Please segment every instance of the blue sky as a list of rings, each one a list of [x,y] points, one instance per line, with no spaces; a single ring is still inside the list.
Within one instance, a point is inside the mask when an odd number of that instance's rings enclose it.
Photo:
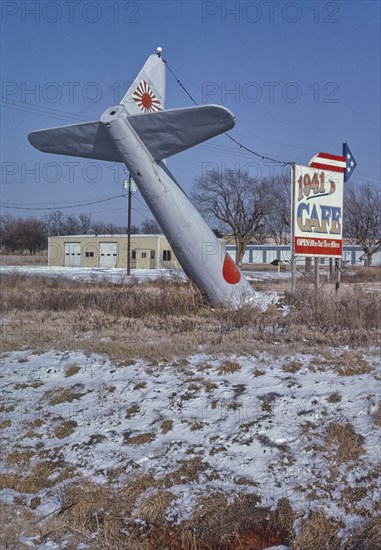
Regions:
[[[1,142],[1,203],[19,208],[2,208],[2,214],[42,217],[51,211],[40,209],[65,207],[64,214],[91,213],[94,220],[125,224],[127,202],[122,198],[91,205],[85,203],[120,195],[122,191],[123,169],[111,164],[44,154],[34,149],[27,140],[28,133],[34,130],[89,120],[97,120],[105,109],[124,95],[127,84],[133,80],[148,56],[159,46],[163,47],[163,56],[198,103],[218,103],[232,110],[237,121],[231,135],[251,149],[276,159],[304,164],[318,151],[341,154],[343,140],[348,142],[358,164],[353,180],[380,182],[380,3],[375,1],[232,2],[164,1],[123,2],[111,1],[4,1],[2,5],[1,62],[2,93]],[[251,174],[266,177],[276,168],[241,150],[223,135],[168,160],[168,166],[187,193],[191,190],[194,178],[202,174],[206,166],[247,168]],[[167,74],[167,108],[190,106],[191,102],[171,74]],[[133,223],[151,215],[138,194],[134,203]]]

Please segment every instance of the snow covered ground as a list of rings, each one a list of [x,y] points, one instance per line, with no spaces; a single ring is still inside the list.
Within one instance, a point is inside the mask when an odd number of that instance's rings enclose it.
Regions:
[[[131,276],[127,276],[126,269],[118,268],[94,268],[72,267],[36,266],[7,266],[0,266],[0,274],[8,274],[17,273],[27,275],[34,275],[48,277],[54,277],[67,278],[73,280],[106,280],[117,283],[126,282],[143,282],[160,279],[171,280],[187,280],[185,273],[181,270],[161,269],[132,269]],[[290,272],[262,271],[245,271],[244,273],[246,278],[253,281],[290,279]]]
[[[294,510],[306,515],[311,508],[323,507],[327,514],[344,521],[343,534],[354,528],[363,519],[364,509],[371,511],[380,497],[380,475],[377,469],[380,459],[379,429],[373,421],[380,388],[380,357],[371,353],[355,356],[364,373],[346,376],[337,374],[353,352],[346,348],[330,350],[321,355],[294,354],[277,356],[262,352],[255,355],[231,356],[198,354],[156,365],[142,360],[132,364],[113,361],[105,356],[51,350],[41,354],[29,350],[1,353],[1,470],[21,480],[44,457],[58,464],[50,476],[54,488],[39,489],[41,502],[36,511],[44,515],[60,507],[60,481],[54,482],[63,470],[72,467],[74,476],[88,476],[101,483],[106,482],[113,472],[152,472],[157,479],[177,470],[188,461],[198,460],[199,468],[196,478],[179,480],[169,488],[177,498],[168,511],[168,517],[177,522],[189,516],[194,508],[198,491],[220,489],[232,495],[242,491],[254,492],[260,496],[262,506],[274,506],[279,498],[288,497]],[[0,493],[0,501],[11,502],[20,495],[15,489],[3,488]],[[345,443],[334,427],[349,425],[344,437],[357,452],[342,448]],[[27,462],[9,460],[16,453],[31,452]],[[37,495],[26,491],[22,496],[29,502]],[[356,492],[357,498],[348,497]]]
[[[89,478],[100,484],[120,481],[137,472],[152,473],[157,481],[164,480],[175,499],[167,509],[167,518],[176,523],[190,517],[196,506],[199,494],[220,490],[231,496],[244,492],[256,493],[261,498],[260,505],[274,508],[280,498],[286,497],[300,518],[307,517],[310,510],[323,509],[326,514],[343,522],[341,536],[345,537],[376,511],[381,494],[380,447],[380,427],[381,359],[377,349],[321,348],[320,352],[300,353],[292,346],[273,342],[272,350],[248,354],[205,354],[201,345],[190,354],[155,364],[142,359],[132,363],[114,360],[107,356],[76,350],[69,351],[25,349],[0,353],[0,428],[1,440],[0,463],[0,503],[23,502],[42,517],[58,510],[62,504],[62,487],[78,479]],[[182,272],[167,270],[134,270],[131,278],[121,269],[0,266],[0,274],[16,273],[90,281],[105,280],[117,283],[137,283],[160,279],[177,281],[187,279]],[[49,463],[48,477],[37,490],[32,489],[31,477],[39,464]],[[252,280],[287,279],[291,274],[282,272],[246,272]],[[277,292],[260,292],[257,299],[264,307],[278,298]],[[41,550],[61,548],[53,542],[36,545],[30,541],[30,545]]]
[[[85,280],[90,281],[105,280],[116,283],[129,282],[144,282],[163,278],[167,280],[175,279],[178,280],[187,280],[183,271],[166,269],[141,269],[132,270],[130,278],[127,274],[126,269],[118,268],[94,268],[72,267],[38,266],[0,266],[0,274],[12,274],[16,273],[26,275],[60,278],[64,278],[72,280]]]

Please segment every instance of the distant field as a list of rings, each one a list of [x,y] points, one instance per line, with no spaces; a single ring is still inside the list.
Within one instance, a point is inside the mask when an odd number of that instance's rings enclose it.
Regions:
[[[13,265],[17,266],[26,265],[48,265],[48,254],[47,250],[45,251],[41,251],[36,254],[30,254],[26,252],[22,254],[10,254],[0,253],[0,265]]]
[[[289,281],[273,276],[254,282],[254,286],[278,297],[265,311],[251,307],[236,311],[210,307],[192,284],[176,278],[129,284],[102,279],[75,280],[11,273],[1,277],[1,361],[0,546],[5,548],[72,549],[173,549],[196,550],[265,549],[273,545],[298,550],[375,550],[381,547],[380,491],[381,473],[379,438],[381,423],[380,387],[381,298],[378,292],[380,269],[352,270],[343,276],[342,292],[336,297],[333,285],[327,283],[317,295],[312,284],[302,277],[295,295],[289,294]]]

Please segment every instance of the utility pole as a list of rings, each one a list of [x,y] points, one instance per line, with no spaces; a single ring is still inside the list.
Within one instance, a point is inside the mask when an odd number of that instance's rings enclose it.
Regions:
[[[130,174],[129,175],[128,180],[123,180],[123,185],[125,189],[128,189],[127,198],[128,196],[127,215],[127,275],[130,276],[131,272],[131,209],[131,202],[132,197],[133,187],[135,184]]]

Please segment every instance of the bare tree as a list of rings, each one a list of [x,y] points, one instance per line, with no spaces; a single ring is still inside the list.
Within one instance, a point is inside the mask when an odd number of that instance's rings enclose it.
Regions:
[[[47,248],[48,243],[47,234],[47,230],[46,223],[41,220],[34,218],[27,218],[29,219],[20,220],[20,227],[22,235],[21,240],[22,247],[28,249],[30,254],[34,254],[39,250]]]
[[[1,242],[4,247],[10,250],[14,253],[17,250],[21,251],[26,249],[29,250],[30,254],[35,254],[39,250],[47,247],[47,227],[45,222],[35,218],[16,218],[8,217],[2,220],[1,229]]]
[[[159,226],[155,220],[147,218],[145,218],[145,220],[141,223],[140,228],[141,235],[142,234],[161,234],[162,232]]]
[[[64,216],[62,211],[58,210],[51,213],[45,218],[48,229],[49,236],[59,236],[65,234],[64,225]]]
[[[80,230],[82,234],[87,234],[90,232],[91,226],[91,215],[82,213],[78,215],[80,226]]]
[[[63,230],[65,235],[75,235],[80,233],[81,227],[81,223],[78,218],[74,215],[69,215],[65,217],[65,218]]]
[[[11,215],[1,215],[0,218],[0,246],[2,247],[9,248],[8,243],[7,245],[8,238],[8,234],[10,230],[11,226],[13,222],[13,219]]]
[[[1,246],[8,250],[11,250],[13,254],[18,250],[23,248],[21,240],[22,238],[22,232],[21,227],[19,222],[22,218],[16,219],[11,216],[3,216],[1,220]]]
[[[196,179],[191,197],[195,205],[204,217],[214,225],[218,221],[220,230],[232,232],[237,248],[237,263],[241,264],[247,245],[255,239],[264,224],[264,217],[268,207],[268,202],[263,184],[245,171],[223,170],[225,171],[212,171]]]
[[[98,235],[118,235],[127,234],[127,226],[117,226],[111,223],[107,223],[99,221],[96,221],[91,223],[91,231]],[[132,225],[131,228],[131,234],[139,234],[139,227]]]
[[[286,175],[280,175],[264,181],[263,182],[267,195],[271,197],[271,204],[265,216],[265,227],[266,233],[272,237],[276,245],[286,244],[290,244],[291,234],[291,227],[290,223],[291,213],[291,177]]]
[[[365,266],[370,266],[372,262],[372,256],[381,249],[381,190],[369,182],[360,184],[350,183],[345,185],[344,200],[344,218],[343,227],[345,236],[349,238],[356,243],[361,245],[366,256]]]

